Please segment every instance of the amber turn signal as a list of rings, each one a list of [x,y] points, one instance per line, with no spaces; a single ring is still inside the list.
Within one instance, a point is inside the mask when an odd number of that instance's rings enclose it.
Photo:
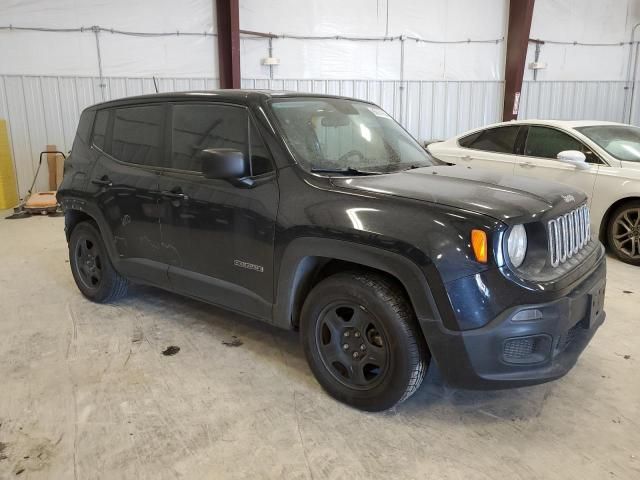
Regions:
[[[483,263],[487,263],[488,257],[488,250],[487,237],[486,233],[482,230],[476,229],[471,230],[471,242],[474,254],[477,261]]]

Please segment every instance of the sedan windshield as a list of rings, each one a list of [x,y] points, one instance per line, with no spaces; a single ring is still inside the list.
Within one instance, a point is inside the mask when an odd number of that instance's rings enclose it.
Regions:
[[[618,125],[601,125],[595,126],[579,127],[575,129],[589,138],[601,147],[608,153],[619,160],[636,162],[640,162],[640,128],[630,126]]]
[[[370,104],[346,99],[290,97],[271,101],[271,107],[284,135],[285,141],[293,153],[297,162],[312,172],[333,175],[347,175],[384,173],[439,164],[398,124],[380,108]]]

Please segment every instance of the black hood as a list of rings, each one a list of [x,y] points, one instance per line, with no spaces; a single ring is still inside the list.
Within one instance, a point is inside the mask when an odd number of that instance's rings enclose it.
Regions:
[[[478,169],[466,166],[435,166],[404,171],[400,173],[346,178],[336,177],[331,179],[336,186],[371,193],[385,194],[451,206],[487,215],[509,224],[522,223],[546,216],[550,213],[558,214],[575,209],[586,201],[586,194],[569,186],[554,182],[502,174],[493,171]]]

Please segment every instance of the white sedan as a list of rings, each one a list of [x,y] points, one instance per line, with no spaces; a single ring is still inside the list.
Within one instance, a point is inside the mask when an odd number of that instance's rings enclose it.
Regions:
[[[617,257],[628,263],[640,265],[640,128],[618,123],[590,121],[554,121],[524,120],[496,124],[473,130],[446,141],[430,144],[427,148],[432,155],[443,161],[455,164],[467,164],[475,167],[496,170],[507,175],[518,175],[561,182],[581,189],[589,195],[592,227],[598,229],[599,238],[607,245]]]

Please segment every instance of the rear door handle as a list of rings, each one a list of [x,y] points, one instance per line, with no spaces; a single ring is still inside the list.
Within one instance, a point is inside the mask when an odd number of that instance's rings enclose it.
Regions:
[[[467,161],[467,162],[472,160],[472,157],[468,155],[464,155],[466,156],[462,156],[461,158],[463,161]]]
[[[186,194],[177,192],[167,191],[163,191],[160,193],[162,197],[167,198],[173,200],[181,200],[186,201],[190,198]]]
[[[92,178],[91,183],[98,185],[106,187],[111,187],[113,184],[111,180],[107,177],[106,176],[99,179],[93,179]]]

